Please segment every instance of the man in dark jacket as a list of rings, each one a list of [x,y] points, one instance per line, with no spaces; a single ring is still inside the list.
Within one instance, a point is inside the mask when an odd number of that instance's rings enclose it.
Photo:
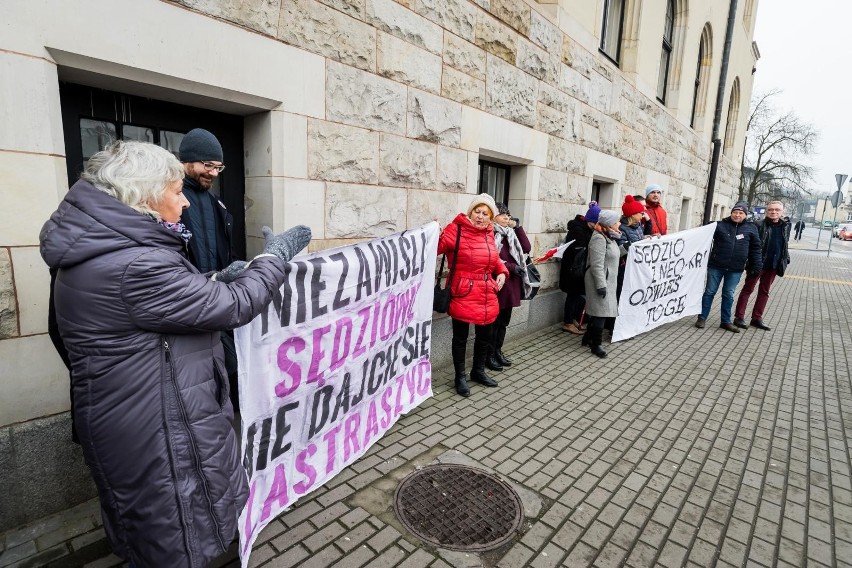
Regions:
[[[197,127],[189,132],[182,139],[179,149],[180,159],[184,166],[185,173],[183,191],[191,206],[183,212],[180,222],[193,234],[188,243],[189,261],[203,273],[218,272],[231,264],[238,257],[233,253],[232,244],[233,219],[222,202],[210,191],[216,179],[225,168],[221,143],[211,132]],[[236,411],[239,411],[237,381],[238,365],[232,331],[221,333],[222,344],[225,352],[226,371],[229,377],[231,401]]]
[[[730,216],[717,223],[713,239],[713,243],[708,264],[707,280],[702,302],[702,310],[694,327],[704,328],[714,297],[718,290],[720,283],[724,282],[723,287],[721,309],[721,328],[737,334],[740,330],[733,325],[731,309],[733,304],[734,292],[744,270],[748,267],[749,273],[755,272],[759,273],[762,262],[760,240],[757,228],[751,223],[745,221],[749,206],[744,202],[738,202],[733,207]]]
[[[794,227],[795,231],[795,240],[801,240],[802,233],[804,228],[805,228],[805,224],[803,220],[799,220],[795,225]]]
[[[745,321],[746,308],[751,294],[759,283],[758,294],[753,307],[750,325],[768,332],[771,328],[764,323],[763,316],[768,300],[770,289],[776,276],[783,276],[790,261],[788,246],[791,229],[789,219],[783,218],[783,204],[779,201],[772,201],[767,204],[766,217],[759,226],[759,234],[762,247],[762,271],[750,270],[737,302],[734,324],[738,327],[744,329],[748,327]]]

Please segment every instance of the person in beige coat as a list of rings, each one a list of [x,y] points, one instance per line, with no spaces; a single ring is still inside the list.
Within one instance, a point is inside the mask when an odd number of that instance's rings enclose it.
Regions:
[[[592,353],[601,358],[607,357],[606,351],[601,347],[603,329],[607,318],[617,317],[618,313],[616,291],[619,259],[624,250],[616,243],[619,237],[620,215],[615,211],[604,210],[600,214],[588,247],[587,271],[584,278],[586,294],[586,314],[589,318],[588,326],[581,345],[589,346]]]

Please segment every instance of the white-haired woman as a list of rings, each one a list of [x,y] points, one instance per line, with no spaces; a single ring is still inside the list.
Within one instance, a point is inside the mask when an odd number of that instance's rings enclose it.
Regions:
[[[71,366],[74,415],[84,457],[98,489],[105,529],[115,553],[135,566],[203,567],[227,549],[235,536],[237,516],[247,498],[247,480],[239,458],[219,332],[245,324],[262,311],[285,278],[284,264],[311,240],[308,227],[297,227],[267,240],[265,254],[212,275],[200,274],[186,259],[186,244],[190,236],[179,222],[181,212],[188,204],[182,193],[183,167],[169,152],[157,146],[138,142],[119,142],[91,157],[81,180],[74,184],[40,233],[40,252],[56,275],[53,289],[56,323]]]

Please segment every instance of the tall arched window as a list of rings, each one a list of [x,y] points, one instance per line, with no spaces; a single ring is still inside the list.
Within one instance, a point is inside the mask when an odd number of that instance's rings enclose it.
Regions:
[[[693,103],[690,120],[690,126],[698,131],[703,130],[703,125],[708,93],[710,66],[712,62],[712,29],[709,22],[705,24],[700,40],[693,94]]]
[[[673,46],[674,24],[674,0],[667,0],[667,5],[664,30],[662,41],[662,46],[657,89],[657,99],[661,102],[665,103],[666,94],[672,56]]]
[[[617,64],[620,62],[621,50],[621,40],[624,21],[625,5],[625,0],[605,0],[601,32],[601,36],[600,51]]]
[[[736,133],[736,127],[739,114],[740,90],[739,80],[737,76],[734,81],[731,90],[728,109],[723,149],[723,154],[730,155],[734,145]]]

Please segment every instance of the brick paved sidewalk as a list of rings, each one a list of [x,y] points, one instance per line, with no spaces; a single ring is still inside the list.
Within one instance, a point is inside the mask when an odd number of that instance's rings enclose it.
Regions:
[[[399,422],[366,456],[269,525],[259,538],[252,556],[252,566],[389,566],[417,567],[498,566],[502,568],[565,566],[852,566],[852,471],[849,439],[852,434],[852,380],[847,342],[852,340],[852,261],[795,251],[788,277],[776,280],[765,319],[773,331],[749,329],[737,335],[718,329],[718,298],[706,330],[695,329],[693,316],[629,341],[606,346],[611,356],[601,361],[579,346],[579,338],[552,327],[506,346],[515,363],[509,372],[495,373],[501,387],[490,390],[474,385],[469,399],[454,394],[450,368],[434,372],[434,397]],[[434,549],[404,532],[386,501],[401,476],[443,454],[495,472],[534,499],[517,539],[482,556]],[[95,502],[0,536],[0,566],[117,566],[121,562],[107,553]]]

